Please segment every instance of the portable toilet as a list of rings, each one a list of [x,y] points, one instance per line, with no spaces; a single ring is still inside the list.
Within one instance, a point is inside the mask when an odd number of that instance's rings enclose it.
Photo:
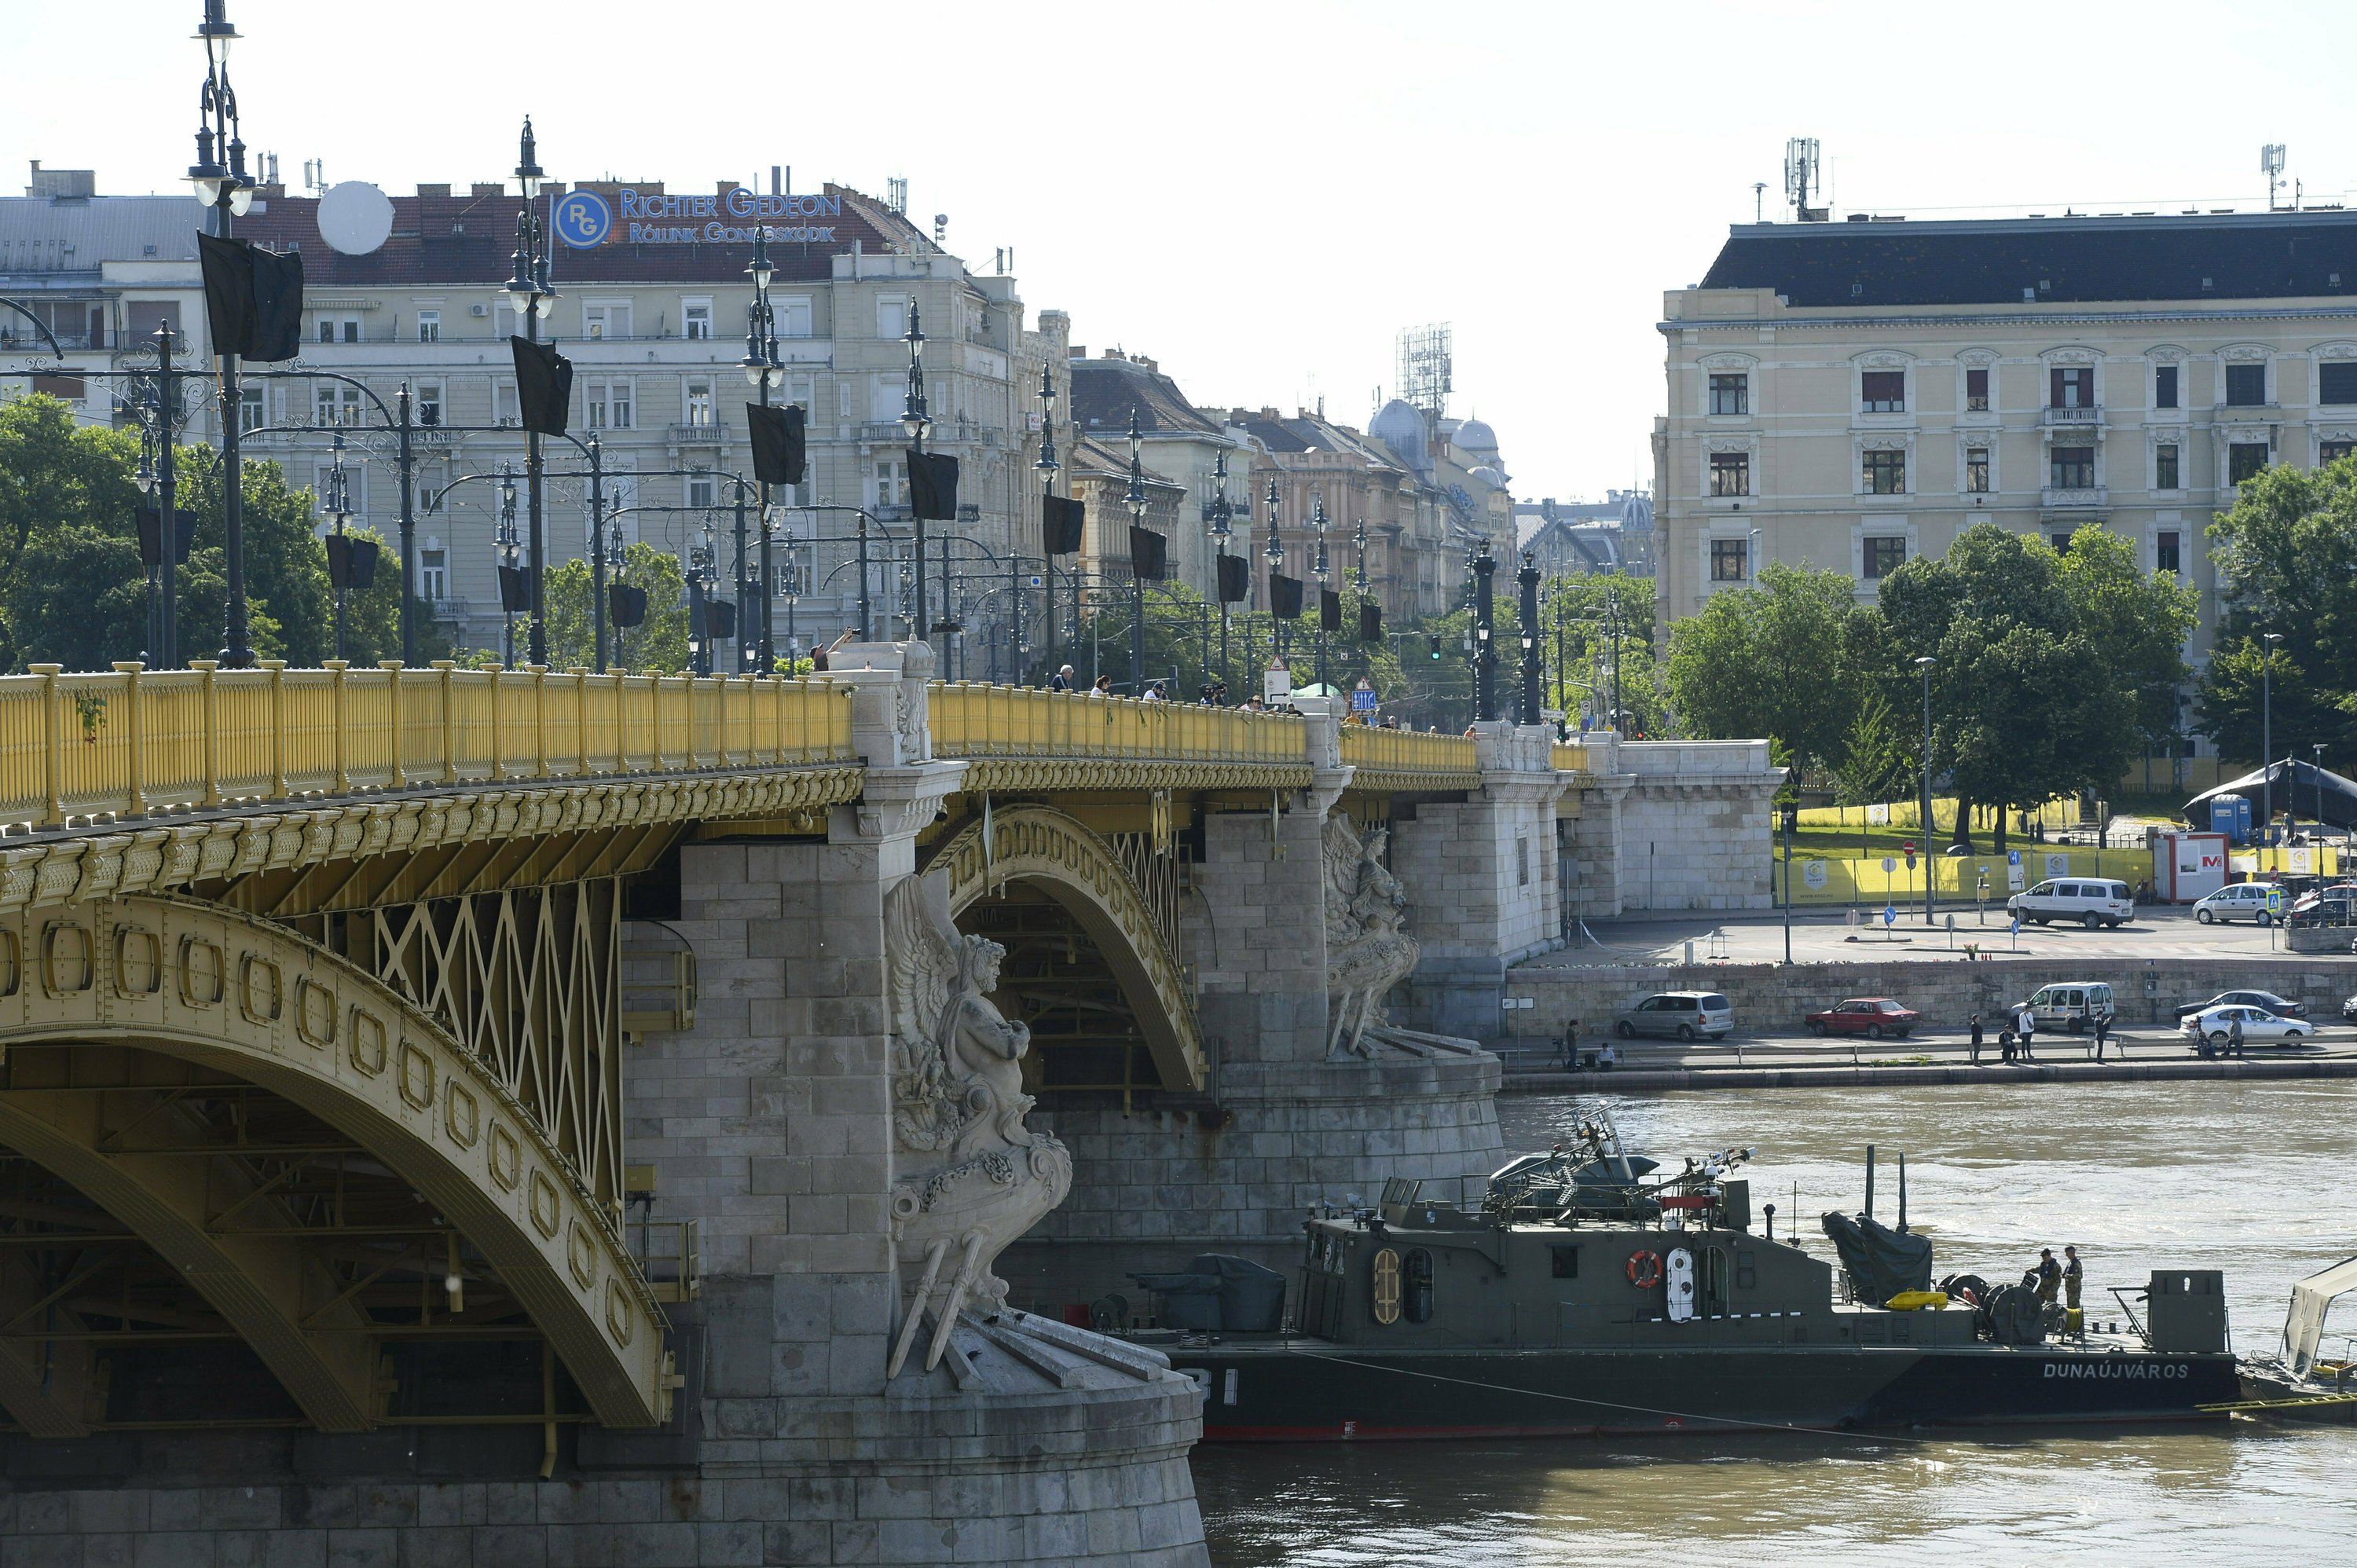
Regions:
[[[2252,803],[2247,797],[2234,795],[2212,798],[2209,804],[2211,832],[2226,835],[2232,843],[2241,845],[2250,842],[2253,823]]]

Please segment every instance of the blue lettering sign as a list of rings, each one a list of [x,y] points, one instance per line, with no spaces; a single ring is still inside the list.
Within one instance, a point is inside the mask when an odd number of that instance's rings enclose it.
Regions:
[[[610,207],[597,192],[576,188],[557,199],[553,217],[553,226],[559,239],[572,248],[593,248],[602,243],[611,231],[614,219]]]

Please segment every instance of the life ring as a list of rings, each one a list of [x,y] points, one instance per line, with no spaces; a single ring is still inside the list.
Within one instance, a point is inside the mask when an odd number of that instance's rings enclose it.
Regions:
[[[1659,1284],[1663,1276],[1663,1264],[1661,1256],[1656,1252],[1641,1249],[1631,1254],[1626,1265],[1627,1275],[1631,1283],[1641,1289],[1650,1289]]]

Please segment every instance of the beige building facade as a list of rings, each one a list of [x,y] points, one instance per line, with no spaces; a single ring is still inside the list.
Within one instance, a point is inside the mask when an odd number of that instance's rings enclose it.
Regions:
[[[1984,521],[2060,542],[2090,521],[2125,536],[2147,570],[2174,574],[2201,592],[2194,657],[2206,650],[2221,609],[2204,530],[2240,480],[2278,462],[2313,467],[2357,445],[2357,214],[2308,212],[1943,222],[1739,225],[1702,285],[1664,295],[1667,411],[1654,430],[1661,623],[1696,613],[1713,594],[1746,585],[1768,561],[1845,571],[1869,601],[1884,576],[1915,555],[1943,553],[1963,530]]]

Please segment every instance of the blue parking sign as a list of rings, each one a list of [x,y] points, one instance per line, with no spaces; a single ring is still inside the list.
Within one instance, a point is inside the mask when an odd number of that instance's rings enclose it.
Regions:
[[[2021,865],[2021,853],[2018,849],[2008,850],[2008,865],[2018,866]]]
[[[1887,926],[1896,925],[1897,913],[1894,905],[1887,905],[1883,914],[1883,918]]]

